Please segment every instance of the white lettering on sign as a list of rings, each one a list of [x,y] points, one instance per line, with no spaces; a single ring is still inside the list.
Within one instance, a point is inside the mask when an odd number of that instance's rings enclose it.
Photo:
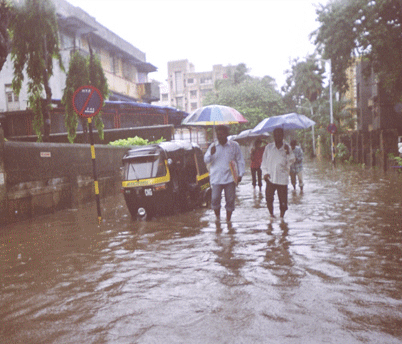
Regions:
[[[40,152],[40,157],[45,158],[50,158],[51,156],[51,152]]]
[[[0,185],[4,185],[5,182],[4,173],[0,173]]]
[[[82,89],[81,92],[84,93],[91,93],[91,89]]]

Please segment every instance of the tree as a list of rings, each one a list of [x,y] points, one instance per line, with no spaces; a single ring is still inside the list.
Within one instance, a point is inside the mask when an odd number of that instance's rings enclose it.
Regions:
[[[84,86],[88,84],[89,78],[88,70],[87,65],[87,60],[80,53],[76,52],[72,57],[69,64],[69,67],[66,79],[66,86],[63,93],[63,96],[61,101],[65,108],[65,124],[67,131],[68,135],[68,139],[72,144],[76,136],[76,131],[78,124],[78,115],[75,113],[72,101],[73,94],[80,86]]]
[[[292,61],[291,69],[286,71],[287,77],[285,86],[281,87],[285,94],[285,101],[290,107],[294,107],[294,105],[299,104],[306,99],[310,102],[313,102],[322,96],[323,88],[324,75],[325,69],[319,66],[319,61],[315,55],[306,56],[306,61],[301,61],[297,58]]]
[[[325,5],[321,5],[316,9],[317,19],[322,25],[311,35],[319,51],[325,59],[331,59],[334,83],[342,93],[347,87],[346,71],[355,58],[365,58],[368,62],[367,73],[374,71],[378,76],[388,94],[396,101],[402,100],[402,53],[402,0],[355,0],[351,1],[339,0],[332,0]]]
[[[78,116],[72,104],[72,98],[75,91],[80,87],[90,84],[98,88],[102,95],[103,99],[106,99],[109,93],[108,84],[99,59],[91,54],[86,58],[77,52],[71,58],[66,80],[66,86],[63,93],[62,103],[65,107],[65,123],[68,133],[68,139],[72,144],[76,136],[76,131],[78,124],[78,119],[80,118],[85,137],[84,141],[88,141],[87,136],[87,123],[86,119]],[[99,138],[104,139],[103,131],[104,125],[100,113],[93,118],[96,129],[97,127]]]
[[[8,31],[8,26],[12,15],[12,11],[9,3],[5,0],[0,0],[0,72],[5,63],[10,50],[10,39]]]
[[[320,66],[319,59],[314,55],[310,55],[304,60],[294,59],[291,68],[287,72],[286,85],[282,88],[285,93],[284,97],[284,101],[287,107],[287,112],[295,112],[302,113],[316,122],[316,134],[320,137],[324,155],[331,156],[330,145],[330,136],[326,129],[330,122],[330,114],[329,87],[324,88],[323,84],[324,80],[324,69]],[[353,127],[353,114],[348,106],[350,104],[346,101],[333,99],[333,117],[338,129],[339,134]],[[311,128],[304,130],[298,130],[296,134],[299,141],[306,150],[313,151],[312,147]]]
[[[34,116],[33,127],[38,137],[38,141],[49,141],[51,122],[50,116],[52,93],[49,84],[49,80],[53,73],[53,59],[57,59],[62,70],[63,68],[61,58],[59,51],[58,26],[55,8],[51,0],[25,0],[22,6],[15,6],[15,15],[10,22],[10,26],[12,42],[11,57],[14,65],[13,89],[18,95],[21,89],[25,70],[28,77],[28,106],[32,109]],[[43,98],[43,90],[45,93],[45,98]]]
[[[232,78],[216,84],[214,92],[209,93],[204,100],[203,105],[217,104],[229,106],[235,108],[246,117],[248,123],[242,124],[236,129],[240,130],[254,127],[263,119],[267,117],[282,114],[284,109],[281,95],[275,88],[275,83],[271,77],[267,76],[261,79],[244,74],[236,83]],[[238,70],[238,72],[247,70],[242,63]]]

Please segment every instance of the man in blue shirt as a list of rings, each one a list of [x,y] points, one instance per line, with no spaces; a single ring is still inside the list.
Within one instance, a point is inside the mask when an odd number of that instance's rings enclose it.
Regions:
[[[245,162],[241,152],[239,144],[235,141],[229,140],[227,139],[229,132],[229,127],[221,125],[216,127],[216,133],[218,141],[211,144],[204,156],[204,160],[206,164],[210,164],[210,181],[212,190],[211,197],[211,207],[214,211],[218,220],[220,218],[221,198],[222,190],[224,190],[225,196],[226,219],[230,222],[233,210],[235,209],[235,191],[236,185],[240,182],[245,171]],[[230,166],[231,162],[237,170],[237,174],[232,172]],[[237,181],[233,179],[237,177]]]

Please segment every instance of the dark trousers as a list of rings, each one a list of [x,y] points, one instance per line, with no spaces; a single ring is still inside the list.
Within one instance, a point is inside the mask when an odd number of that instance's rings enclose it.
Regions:
[[[257,184],[257,177],[258,179],[258,185],[261,189],[262,185],[262,173],[261,168],[251,168],[252,182],[253,187],[255,187]]]
[[[274,184],[269,181],[268,181],[266,185],[266,195],[267,207],[269,211],[269,212],[272,216],[274,213],[273,209],[274,197],[275,191],[277,190],[280,206],[280,210],[281,216],[283,216],[288,208],[287,203],[288,205],[288,198],[287,200],[288,191],[288,187],[289,186],[285,185]]]

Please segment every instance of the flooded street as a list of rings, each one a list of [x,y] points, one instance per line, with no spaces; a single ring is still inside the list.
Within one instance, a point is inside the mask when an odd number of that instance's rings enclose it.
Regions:
[[[278,219],[270,221],[263,194],[252,188],[249,171],[237,190],[237,207],[229,224],[224,219],[217,223],[211,209],[203,208],[179,215],[138,222],[131,220],[122,195],[101,200],[103,223],[98,227],[95,204],[0,228],[0,343],[98,343],[203,343],[402,343],[402,179],[394,175],[360,169],[324,166],[315,161],[305,163],[305,192],[289,190],[289,209],[283,222]],[[279,214],[277,198],[274,211]]]

